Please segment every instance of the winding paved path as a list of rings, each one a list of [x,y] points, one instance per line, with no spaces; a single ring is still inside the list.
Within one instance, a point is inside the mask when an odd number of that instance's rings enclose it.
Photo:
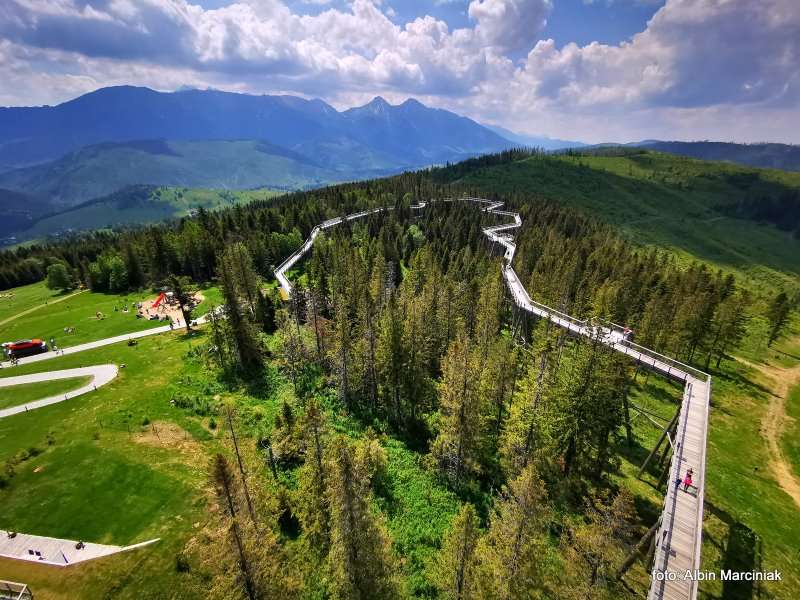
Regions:
[[[149,336],[164,333],[173,330],[169,325],[150,329],[129,333],[68,347],[54,351],[50,351],[28,357],[18,359],[17,365],[33,363],[51,359],[60,356],[69,355],[133,339],[137,339]],[[0,363],[0,367],[7,368],[12,366],[9,361]]]
[[[504,247],[502,274],[516,306],[521,310],[548,320],[576,335],[592,337],[613,349],[629,356],[643,366],[684,383],[684,392],[675,437],[669,440],[673,449],[669,478],[662,513],[661,525],[656,536],[657,541],[648,600],[695,600],[698,590],[697,581],[685,578],[685,572],[699,569],[701,555],[707,432],[711,392],[711,376],[690,366],[623,339],[622,328],[612,323],[601,326],[574,317],[532,300],[512,266],[516,248],[513,238],[507,231],[520,227],[523,223],[518,213],[500,210],[503,203],[477,198],[461,198],[456,200],[475,202],[483,212],[511,219],[504,224],[483,228],[483,232],[490,241]],[[293,288],[285,273],[308,252],[321,231],[343,222],[356,219],[392,208],[377,208],[328,220],[315,227],[301,248],[287,258],[276,270],[276,277],[284,294],[289,297]],[[696,493],[687,493],[675,484],[690,467],[694,470]],[[410,208],[418,210],[424,209],[428,203],[422,202]],[[455,199],[438,200],[449,202]]]
[[[64,401],[95,390],[113,380],[118,374],[118,366],[111,364],[104,364],[94,366],[36,373],[24,375],[0,378],[0,388],[65,379],[91,377],[90,382],[75,390],[0,410],[0,419]]]
[[[92,391],[112,380],[117,374],[117,367],[113,365],[98,365],[89,367],[56,371],[50,371],[21,376],[0,377],[0,388],[21,384],[55,380],[85,376],[91,376],[95,379],[88,385],[67,393],[42,399],[5,409],[0,410],[0,419],[64,401]],[[181,329],[167,325],[116,336],[44,353],[19,359],[17,364],[21,365],[43,361],[109,345],[159,334]],[[0,364],[3,369],[12,368],[11,362],[7,361]],[[196,325],[205,324],[205,318],[201,317],[195,321]],[[110,367],[115,371],[111,376]]]

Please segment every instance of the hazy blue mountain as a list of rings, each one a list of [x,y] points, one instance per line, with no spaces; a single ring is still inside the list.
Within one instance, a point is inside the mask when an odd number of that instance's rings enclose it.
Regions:
[[[30,226],[38,216],[44,214],[50,210],[50,203],[45,199],[34,195],[0,187],[0,247],[2,243],[2,239],[12,232],[24,229]]]
[[[167,141],[163,140],[138,140],[129,142],[109,142],[85,147],[50,162],[0,173],[0,188],[31,194],[47,200],[47,207],[39,214],[61,211],[86,201],[110,194],[128,186],[140,184],[194,188],[245,189],[264,187],[287,190],[313,187],[342,180],[341,173],[327,168],[293,151],[258,140]]]
[[[800,171],[800,146],[774,143],[741,144],[721,142],[701,141],[690,142],[672,141],[647,140],[632,145],[658,151],[706,160],[727,161],[743,165],[794,171]]]
[[[530,147],[541,148],[545,150],[559,150],[569,148],[576,148],[586,146],[584,142],[558,139],[545,136],[531,136],[517,133],[499,126],[487,125],[483,125],[487,128],[515,144]]]
[[[262,140],[301,154],[321,165],[343,171],[348,177],[354,169],[401,169],[461,158],[508,147],[508,141],[475,122],[446,111],[428,108],[413,100],[395,107],[378,98],[362,107],[340,112],[321,100],[308,100],[291,96],[248,95],[210,90],[187,90],[165,93],[139,87],[122,86],[101,89],[56,106],[0,108],[0,166],[21,167],[52,160],[89,145],[147,139],[192,140]]]

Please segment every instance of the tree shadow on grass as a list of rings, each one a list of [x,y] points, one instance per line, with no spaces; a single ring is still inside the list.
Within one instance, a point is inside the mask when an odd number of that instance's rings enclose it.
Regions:
[[[800,356],[787,352],[778,349],[774,349],[777,353],[792,359],[800,361]]]
[[[719,548],[722,558],[721,570],[728,570],[732,572],[741,572],[760,571],[762,567],[762,558],[763,554],[762,541],[758,534],[742,523],[738,521],[726,511],[706,500],[705,507],[707,511],[726,524],[728,531],[727,539],[721,540],[716,544]],[[763,597],[760,582],[746,581],[728,581],[722,581],[721,600],[750,600]]]

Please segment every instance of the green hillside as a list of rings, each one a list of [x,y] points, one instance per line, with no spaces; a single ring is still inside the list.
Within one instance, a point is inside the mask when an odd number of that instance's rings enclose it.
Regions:
[[[28,228],[14,234],[17,242],[41,239],[51,236],[57,237],[72,232],[147,224],[190,215],[199,208],[214,210],[256,200],[262,200],[277,196],[284,192],[268,189],[246,190],[228,190],[196,189],[139,185],[129,187],[101,198],[87,202],[70,209],[37,220]]]
[[[54,207],[66,208],[113,192],[129,185],[138,184],[224,189],[250,189],[260,187],[295,189],[310,187],[341,180],[342,176],[335,171],[321,167],[298,155],[259,141],[155,141],[99,145],[84,148],[53,162],[0,174],[0,187],[48,198]]]
[[[800,223],[800,174],[703,161],[672,155],[641,151],[615,151],[604,153],[524,156],[514,161],[477,166],[469,161],[433,173],[434,179],[475,187],[487,194],[511,194],[548,199],[586,210],[619,227],[635,241],[665,247],[687,258],[693,256],[769,285],[800,275],[800,240],[796,232]]]

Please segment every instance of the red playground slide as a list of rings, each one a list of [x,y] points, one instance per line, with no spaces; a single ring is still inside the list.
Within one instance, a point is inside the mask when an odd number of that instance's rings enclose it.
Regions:
[[[151,308],[158,308],[159,305],[164,301],[166,297],[166,293],[165,292],[161,292],[153,304]]]

